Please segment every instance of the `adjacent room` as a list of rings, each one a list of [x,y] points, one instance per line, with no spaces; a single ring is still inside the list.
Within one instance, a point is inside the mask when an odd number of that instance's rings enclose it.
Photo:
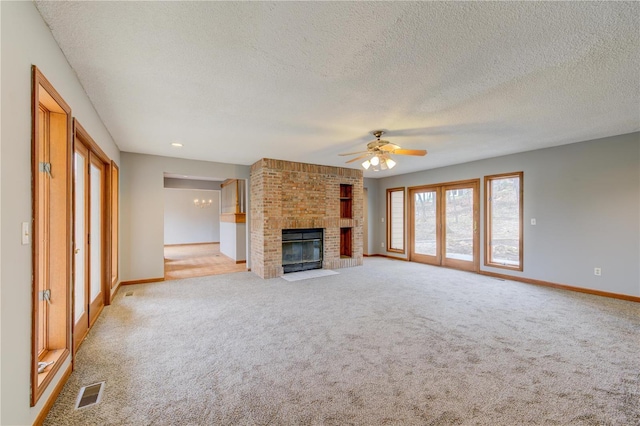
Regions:
[[[517,424],[640,425],[640,2],[311,2],[1,1],[0,6],[1,82],[0,179],[0,425],[270,424],[291,425],[512,425]]]
[[[165,174],[164,187],[164,280],[171,280],[245,271],[246,263],[244,253],[238,253],[235,247],[237,238],[234,232],[235,224],[229,224],[229,218],[236,218],[228,213],[235,213],[236,206],[234,193],[238,185],[236,181],[218,181],[186,176],[172,176]],[[225,198],[223,203],[221,199],[223,194]],[[245,238],[244,233],[238,238]]]

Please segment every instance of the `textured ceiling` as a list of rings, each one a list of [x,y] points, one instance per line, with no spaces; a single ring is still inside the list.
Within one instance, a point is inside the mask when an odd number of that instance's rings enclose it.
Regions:
[[[640,2],[420,2],[280,2],[35,2],[119,148],[124,151],[249,165],[263,157],[339,166],[345,166],[341,152],[359,151],[372,138],[367,132],[380,128],[391,130],[385,138],[407,149],[428,149],[427,157],[396,157],[398,165],[390,171],[364,173],[368,177],[381,177],[640,130]],[[181,149],[169,146],[175,140],[185,144]]]

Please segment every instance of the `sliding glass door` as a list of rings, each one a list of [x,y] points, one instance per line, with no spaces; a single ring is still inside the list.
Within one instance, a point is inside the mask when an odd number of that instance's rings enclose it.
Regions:
[[[410,189],[412,218],[411,229],[413,233],[411,241],[411,248],[410,250],[411,260],[419,262],[440,265],[440,248],[439,227],[440,227],[438,210],[439,208],[439,188],[435,187],[434,188]]]
[[[479,235],[478,231],[479,209],[479,180],[467,181],[410,188],[410,260],[418,262],[451,267],[459,269],[474,271],[478,270],[479,260]]]

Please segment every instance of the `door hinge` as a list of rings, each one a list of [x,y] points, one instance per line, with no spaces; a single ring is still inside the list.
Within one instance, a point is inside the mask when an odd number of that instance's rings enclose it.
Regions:
[[[42,172],[46,173],[48,174],[50,178],[52,178],[51,167],[51,163],[47,162],[40,162],[39,165],[39,171]]]
[[[51,304],[51,290],[49,289],[45,289],[47,290],[40,291],[39,294],[39,300],[44,300],[49,304]]]

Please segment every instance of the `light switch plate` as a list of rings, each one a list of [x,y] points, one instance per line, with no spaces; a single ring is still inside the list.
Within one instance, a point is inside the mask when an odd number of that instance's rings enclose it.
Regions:
[[[533,218],[531,220],[531,225],[536,225],[536,220],[537,219]]]

